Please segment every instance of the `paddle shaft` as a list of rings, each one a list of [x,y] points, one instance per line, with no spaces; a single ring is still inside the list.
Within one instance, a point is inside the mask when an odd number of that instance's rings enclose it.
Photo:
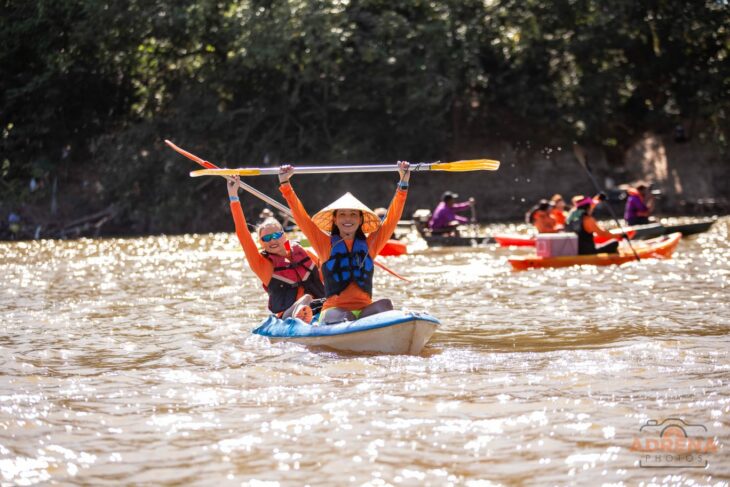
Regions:
[[[242,188],[251,194],[259,198],[270,205],[274,207],[287,216],[293,218],[292,212],[289,208],[270,197],[265,194],[246,184],[239,180],[241,188]],[[227,180],[234,180],[230,177],[226,177]]]
[[[340,166],[295,166],[295,174],[321,174],[344,173],[363,173],[386,172],[395,172],[399,170],[399,165],[344,165]],[[255,168],[259,175],[278,175],[280,171],[278,167],[271,167],[267,168]],[[422,171],[431,170],[431,163],[415,163],[410,166],[410,171]]]
[[[587,159],[584,150],[576,144],[573,145],[574,153],[580,164],[583,167],[598,193],[602,193],[601,187],[596,180],[588,166]],[[606,204],[607,207],[614,221],[620,230],[622,235],[629,246],[637,261],[641,260],[638,254],[631,243],[630,239],[620,223],[610,204]]]

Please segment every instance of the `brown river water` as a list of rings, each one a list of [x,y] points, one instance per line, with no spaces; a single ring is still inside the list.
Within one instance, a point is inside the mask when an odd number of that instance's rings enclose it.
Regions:
[[[406,256],[386,258],[386,264],[414,280],[410,285],[379,272],[375,281],[376,297],[391,297],[398,307],[430,312],[443,322],[420,356],[357,355],[309,349],[293,344],[273,344],[250,332],[265,315],[265,294],[246,264],[234,234],[0,243],[0,484],[5,485],[418,485],[727,485],[730,480],[730,250],[728,217],[723,218],[707,233],[683,239],[671,260],[648,260],[619,267],[580,267],[512,272],[506,258],[516,250],[494,248],[420,249]],[[505,226],[493,226],[482,229],[488,234]]]

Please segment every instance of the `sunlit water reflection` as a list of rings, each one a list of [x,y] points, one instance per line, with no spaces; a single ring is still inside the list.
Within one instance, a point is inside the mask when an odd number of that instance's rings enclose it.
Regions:
[[[95,485],[141,484],[258,485],[264,480],[289,485],[438,485],[545,484],[725,484],[730,477],[728,412],[730,408],[729,218],[722,218],[709,233],[684,240],[671,260],[652,260],[606,268],[584,267],[513,272],[506,257],[521,250],[492,247],[421,250],[405,257],[387,258],[387,264],[414,280],[409,285],[382,274],[376,276],[376,295],[392,297],[401,308],[431,311],[443,323],[421,356],[357,356],[282,344],[273,345],[249,332],[265,314],[264,292],[246,265],[232,234],[97,240],[0,243],[1,282],[0,471],[3,484],[72,483]],[[630,448],[646,421],[677,417],[705,426],[718,449],[706,454],[707,468],[641,468],[641,454]]]

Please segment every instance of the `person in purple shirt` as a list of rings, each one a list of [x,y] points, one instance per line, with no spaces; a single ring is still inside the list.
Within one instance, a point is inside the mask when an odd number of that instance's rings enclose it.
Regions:
[[[627,193],[628,197],[626,203],[624,215],[624,219],[629,226],[640,225],[649,223],[649,219],[654,207],[654,200],[650,192],[647,183],[638,183],[635,188],[628,188]]]
[[[458,194],[450,191],[445,191],[441,197],[441,201],[434,210],[433,214],[428,223],[429,227],[434,234],[457,233],[456,229],[458,225],[469,223],[469,218],[455,214],[457,212],[465,210],[473,206],[475,201],[473,197],[465,202],[457,203]]]

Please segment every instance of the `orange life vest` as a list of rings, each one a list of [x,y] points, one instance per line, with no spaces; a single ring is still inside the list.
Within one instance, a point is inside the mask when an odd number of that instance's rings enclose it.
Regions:
[[[261,254],[272,262],[274,268],[272,277],[268,285],[263,285],[269,296],[268,308],[274,313],[279,313],[286,310],[296,301],[300,287],[304,288],[304,292],[309,294],[316,298],[324,297],[324,287],[317,266],[306,251],[296,242],[289,242],[291,253],[289,258],[283,256],[262,251]]]

